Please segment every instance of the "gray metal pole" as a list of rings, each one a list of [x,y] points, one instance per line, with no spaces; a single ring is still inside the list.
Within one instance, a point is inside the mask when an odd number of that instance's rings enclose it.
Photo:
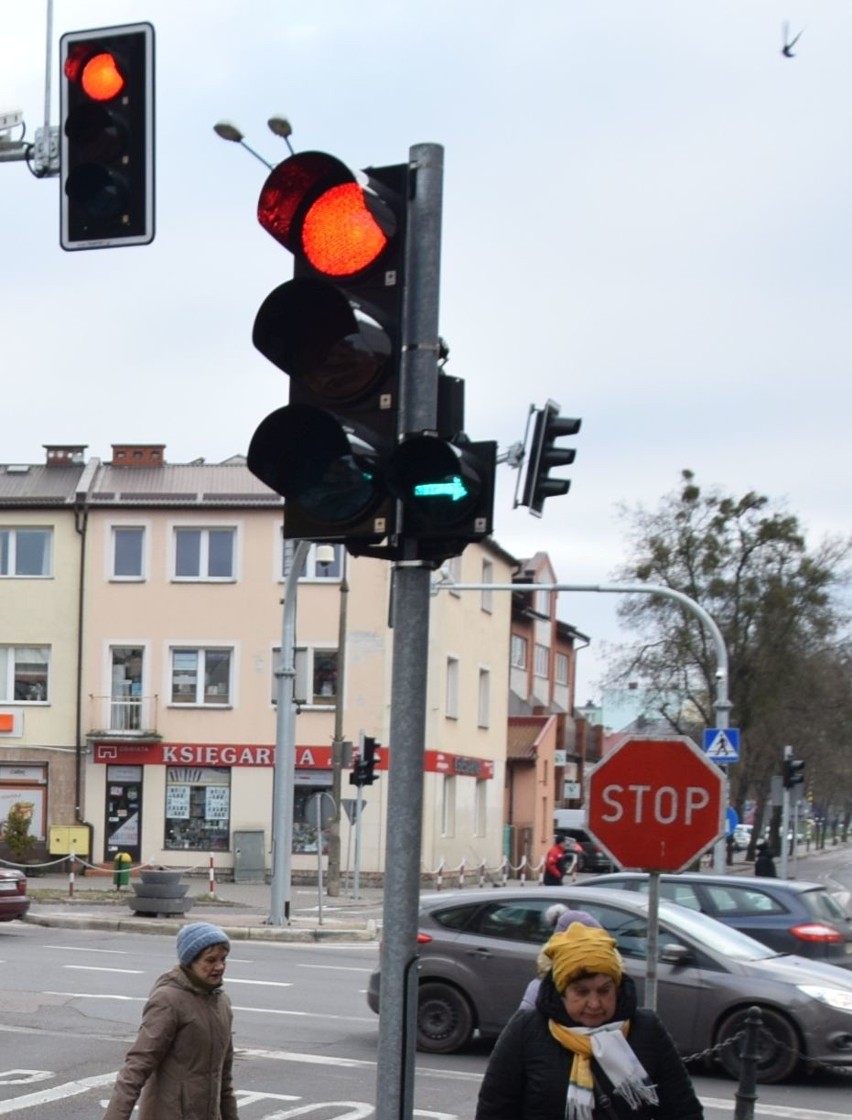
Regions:
[[[417,996],[417,922],[419,902],[423,800],[423,759],[425,744],[430,593],[430,571],[418,561],[403,559],[394,564],[392,593],[393,643],[388,799],[383,926],[381,1014],[378,1031],[376,1120],[405,1120],[413,1115]],[[434,429],[437,421],[438,325],[443,158],[440,145],[425,144],[412,147],[409,154],[413,190],[409,191],[402,385],[402,434]]]
[[[275,758],[273,773],[271,905],[268,924],[275,926],[289,924],[290,918],[293,823],[293,803],[295,779],[295,713],[294,698],[296,617],[298,580],[308,554],[311,541],[298,541],[285,580],[280,659],[277,671],[277,700]]]
[[[327,887],[329,897],[339,897],[341,889],[341,840],[340,836],[341,818],[343,745],[343,721],[346,673],[347,620],[349,587],[344,566],[339,592],[337,690],[335,700],[334,736],[332,743],[332,783],[331,794],[335,805],[334,816],[329,826],[328,837]]]

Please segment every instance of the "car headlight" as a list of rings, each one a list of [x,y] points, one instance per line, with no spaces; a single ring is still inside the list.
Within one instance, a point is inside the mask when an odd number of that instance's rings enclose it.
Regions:
[[[852,1012],[852,992],[844,989],[811,985],[797,985],[798,990],[811,997],[826,1003],[832,1007],[843,1011]]]

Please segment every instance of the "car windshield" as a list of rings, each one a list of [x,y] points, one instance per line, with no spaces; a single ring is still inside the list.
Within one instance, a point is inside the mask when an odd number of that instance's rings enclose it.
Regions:
[[[675,934],[681,930],[712,951],[722,954],[729,959],[741,961],[767,960],[780,954],[750,937],[707,916],[674,904],[661,902],[659,909],[660,916]]]

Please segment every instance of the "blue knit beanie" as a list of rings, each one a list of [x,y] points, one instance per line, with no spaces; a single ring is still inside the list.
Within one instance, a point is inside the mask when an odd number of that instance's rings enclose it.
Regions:
[[[207,948],[213,945],[223,944],[230,947],[230,941],[224,930],[217,926],[202,922],[195,922],[181,928],[177,936],[177,953],[179,961],[182,966],[187,967]]]

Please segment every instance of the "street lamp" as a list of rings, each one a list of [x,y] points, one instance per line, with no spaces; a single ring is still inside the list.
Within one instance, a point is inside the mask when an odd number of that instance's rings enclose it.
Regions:
[[[238,143],[268,169],[273,170],[276,165],[269,162],[249,145],[244,139],[244,135],[237,125],[227,120],[216,122],[213,128],[219,137],[230,142]],[[272,116],[267,123],[271,132],[284,140],[291,155],[295,153],[289,138],[292,134],[292,127],[288,119],[282,116]]]

